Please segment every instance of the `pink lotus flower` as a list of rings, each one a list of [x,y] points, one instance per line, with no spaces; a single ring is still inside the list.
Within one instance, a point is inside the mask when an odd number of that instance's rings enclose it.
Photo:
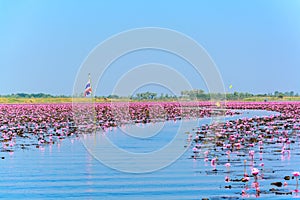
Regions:
[[[300,174],[300,172],[297,171],[292,173],[294,175],[292,176],[298,177]]]
[[[300,174],[300,172],[296,171],[292,173],[294,177],[295,175],[296,179],[296,188],[295,192],[298,192],[298,178]]]
[[[253,168],[252,171],[252,175],[257,176],[259,174],[259,170],[257,168]]]
[[[227,175],[225,178],[226,183],[227,182],[231,181],[230,180],[230,179]]]
[[[243,197],[247,197],[248,196],[245,190],[242,190],[242,195]]]
[[[217,158],[213,158],[211,161],[211,166],[215,168],[216,166],[216,164]]]
[[[264,167],[264,163],[260,163],[259,166]]]
[[[195,146],[193,149],[194,154],[195,153],[199,152],[198,151],[198,150]]]
[[[252,157],[253,160],[254,154],[255,152],[252,150],[249,151],[249,156]]]
[[[205,157],[207,157],[209,153],[208,149],[207,151],[204,152]]]
[[[231,165],[230,163],[227,163],[223,166],[228,167],[232,166]]]

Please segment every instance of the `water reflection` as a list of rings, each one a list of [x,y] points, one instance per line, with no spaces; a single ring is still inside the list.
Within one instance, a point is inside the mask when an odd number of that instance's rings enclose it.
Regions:
[[[0,152],[6,158],[0,160],[1,172],[0,193],[4,199],[16,199],[20,198],[41,199],[66,198],[71,197],[75,199],[185,199],[218,198],[246,198],[259,197],[263,198],[274,197],[281,193],[286,194],[278,197],[288,199],[292,197],[298,197],[298,188],[295,177],[290,173],[299,167],[299,133],[295,133],[295,143],[283,144],[278,136],[257,145],[248,147],[254,151],[253,157],[249,154],[249,150],[245,151],[235,145],[236,150],[231,151],[232,146],[226,147],[215,147],[211,145],[214,141],[207,138],[207,142],[193,146],[177,161],[168,167],[153,173],[139,174],[129,174],[116,171],[104,166],[92,157],[83,146],[78,137],[74,136],[38,148],[34,145],[30,146],[25,149],[19,149],[14,152]],[[150,151],[165,144],[173,135],[162,135],[150,139],[155,140],[156,146],[140,143],[135,145],[129,138],[117,129],[107,130],[107,132],[116,144],[133,151],[141,151],[140,145],[147,148],[142,151]],[[184,134],[186,140],[184,145],[188,144],[188,140],[193,141],[195,135],[191,130],[190,134]],[[259,169],[259,175],[255,178],[251,172],[253,168]],[[166,128],[171,130],[175,126],[171,122],[166,124]],[[280,187],[270,184],[275,182],[286,182]],[[205,120],[199,121],[199,125],[206,124]],[[290,176],[290,180],[285,180],[284,176]]]

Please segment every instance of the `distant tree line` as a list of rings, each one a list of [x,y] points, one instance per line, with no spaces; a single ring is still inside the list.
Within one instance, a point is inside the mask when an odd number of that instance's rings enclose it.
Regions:
[[[106,96],[96,96],[96,98],[100,98],[115,99],[125,98],[135,100],[163,100],[179,98],[183,99],[196,100],[208,100],[212,99],[217,98],[217,99],[224,98],[224,94],[218,93],[205,93],[205,91],[200,89],[196,89],[192,90],[187,90],[181,91],[180,96],[173,95],[161,93],[160,95],[154,92],[149,92],[137,93],[131,96],[126,97],[122,97],[115,94],[113,94]],[[246,93],[240,92],[226,93],[225,96],[227,100],[238,100],[247,98],[252,97],[276,97],[278,98],[299,96],[299,94],[292,91],[288,92],[283,92],[275,91],[274,93],[256,94]],[[17,94],[0,95],[0,97],[15,98],[69,98],[72,96],[62,95],[55,95],[40,93],[31,94],[23,93],[15,93]],[[82,94],[78,96],[83,96]]]
[[[247,93],[240,92],[226,93],[225,95],[227,100],[236,100],[243,99],[251,97],[275,97],[279,98],[288,97],[297,97],[300,95],[297,93],[292,92],[294,91],[287,92],[283,92],[275,91],[274,93],[256,94]],[[181,92],[181,97],[185,97],[191,99],[207,100],[215,98],[223,98],[224,96],[223,94],[217,93],[205,93],[203,90],[199,89],[201,90],[194,89],[196,90],[186,90]]]
[[[205,93],[205,91],[200,89],[196,89],[192,90],[187,90],[181,91],[181,95],[179,96],[174,95],[162,94],[159,96],[155,93],[150,92],[140,93],[135,94],[137,95],[131,96],[131,99],[143,100],[148,99],[146,100],[159,99],[157,100],[166,99],[170,99],[179,98],[193,100],[201,100],[220,99],[225,98],[228,100],[239,100],[251,97],[273,97],[282,98],[286,96],[288,97],[299,96],[299,94],[292,91],[288,92],[282,92],[276,91],[273,93],[257,94],[253,94],[245,92],[240,92],[226,93],[225,95],[220,93]]]
[[[54,95],[42,93],[34,93],[30,94],[26,93],[15,93],[17,94],[1,95],[0,96],[0,97],[15,98],[59,98],[68,97],[70,96],[62,95]]]
[[[145,92],[143,93],[137,93],[134,95],[130,96],[130,99],[139,100],[157,100],[170,99],[177,98],[176,95],[172,95],[161,93],[159,97],[158,94],[153,92]]]

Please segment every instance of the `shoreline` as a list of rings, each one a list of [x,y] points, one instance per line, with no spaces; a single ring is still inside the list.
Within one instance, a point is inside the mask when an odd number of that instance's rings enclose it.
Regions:
[[[131,103],[138,102],[158,102],[156,103],[163,102],[205,102],[214,101],[212,100],[202,100],[200,99],[196,100],[192,100],[178,97],[178,98],[163,99],[145,100],[134,100],[127,98],[112,99],[108,98],[86,98],[82,97],[82,98],[65,97],[61,98],[61,97],[38,98],[23,98],[19,97],[15,98],[9,97],[0,97],[0,104],[44,104],[67,103],[79,102],[86,103],[84,102],[90,103],[122,103],[133,102]],[[266,97],[252,97],[236,100],[228,100],[226,99],[219,102],[263,102],[267,99],[267,102],[283,102],[287,101],[289,102],[300,101],[300,96],[298,97],[285,97],[281,98],[277,97],[272,97],[268,96]]]

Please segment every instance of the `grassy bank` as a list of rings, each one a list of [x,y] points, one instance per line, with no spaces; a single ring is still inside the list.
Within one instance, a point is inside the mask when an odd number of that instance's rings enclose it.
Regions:
[[[72,98],[70,97],[59,98],[55,97],[41,98],[14,98],[0,97],[0,103],[3,104],[10,104],[23,103],[28,104],[33,103],[31,104],[40,103],[70,103],[72,102]],[[128,99],[110,99],[98,98],[94,98],[93,101],[98,102],[103,102],[120,101],[128,101]],[[78,102],[89,102],[92,100],[89,98],[76,98],[75,101]]]
[[[64,98],[57,97],[37,98],[20,98],[4,97],[0,97],[0,104],[11,104],[26,103],[28,104],[33,103],[31,104],[40,103],[71,103],[73,98],[69,97],[62,97]],[[300,97],[284,97],[280,98],[276,97],[248,97],[250,98],[239,99],[239,101],[254,101],[261,102],[266,100],[269,101],[300,101]],[[138,101],[136,100],[131,100],[127,98],[110,99],[106,98],[94,98],[93,101],[98,102],[119,102]],[[89,102],[92,100],[89,98],[77,98],[76,101],[79,102]],[[157,100],[142,100],[145,101],[176,101],[179,99],[165,99],[161,100],[159,99]],[[186,99],[181,99],[184,100],[188,100]]]
[[[300,96],[294,97],[290,97],[286,96],[281,98],[279,97],[251,97],[242,99],[241,101],[265,101],[263,100],[272,101],[300,101]]]

